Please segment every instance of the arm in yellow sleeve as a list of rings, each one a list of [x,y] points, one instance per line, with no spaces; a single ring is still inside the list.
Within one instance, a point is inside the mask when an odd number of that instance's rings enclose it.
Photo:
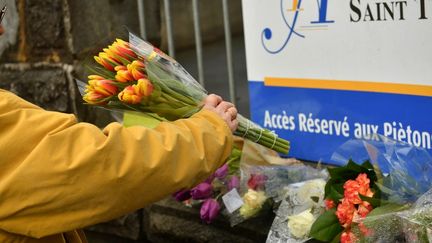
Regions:
[[[0,90],[0,229],[13,233],[35,237],[40,237],[83,227],[115,218],[154,202],[182,188],[189,188],[203,180],[223,163],[230,153],[232,142],[231,132],[225,122],[211,111],[202,110],[190,118],[169,123],[163,122],[154,129],[136,126],[127,128],[117,123],[110,124],[102,131],[93,125],[86,123],[77,123],[73,115],[46,111],[23,100],[10,93]]]

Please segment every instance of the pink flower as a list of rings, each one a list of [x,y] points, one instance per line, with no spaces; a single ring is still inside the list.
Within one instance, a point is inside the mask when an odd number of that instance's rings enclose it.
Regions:
[[[212,195],[213,191],[212,185],[206,182],[204,182],[199,184],[192,189],[191,190],[191,195],[193,199],[197,200],[202,199],[206,199],[210,197]]]
[[[176,200],[177,201],[181,201],[179,202],[187,200],[191,198],[191,191],[189,190],[182,190],[175,192],[173,195],[173,196]]]
[[[214,174],[216,178],[221,179],[225,178],[225,177],[228,173],[228,166],[229,165],[225,164],[224,165],[219,168],[218,168]]]
[[[209,224],[210,223],[216,218],[220,210],[220,206],[218,202],[214,199],[208,199],[204,201],[204,202],[201,206],[200,212],[200,216],[202,220]]]
[[[326,199],[325,201],[325,205],[326,209],[327,210],[331,209],[335,207],[335,205],[334,201],[330,199]]]
[[[343,232],[340,238],[341,243],[349,243],[356,242],[356,239],[353,233],[349,230],[348,230],[344,232]]]
[[[370,188],[370,179],[368,178],[366,173],[360,173],[356,179],[357,183],[358,181],[359,187],[358,192],[362,195],[369,197],[372,197],[373,195],[373,193]]]
[[[343,227],[346,227],[350,225],[351,224],[355,214],[356,214],[356,209],[354,206],[348,199],[344,198],[337,208],[336,215],[340,223]]]
[[[344,196],[350,203],[355,204],[360,204],[362,201],[359,196],[359,193],[358,193],[360,186],[358,182],[354,180],[347,180],[344,184],[343,189],[344,187]]]
[[[365,201],[363,201],[360,205],[359,203],[358,209],[358,213],[362,218],[366,217],[369,212],[373,209],[371,205],[369,205],[371,204]]]
[[[229,191],[233,189],[234,188],[239,189],[240,185],[240,181],[238,176],[233,175],[229,180],[227,186]]]
[[[259,188],[263,187],[267,178],[265,175],[259,174],[251,174],[250,178],[247,183],[247,184],[250,189],[257,190]]]

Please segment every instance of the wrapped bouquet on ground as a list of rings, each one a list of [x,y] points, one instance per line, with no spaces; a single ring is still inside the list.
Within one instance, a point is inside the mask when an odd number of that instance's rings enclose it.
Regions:
[[[252,143],[245,141],[245,143],[240,163],[240,171],[241,177],[240,188],[237,192],[240,196],[243,203],[239,205],[237,209],[226,213],[230,221],[233,226],[251,218],[264,214],[272,213],[274,209],[286,195],[287,191],[287,186],[292,183],[321,177],[326,178],[326,174],[319,170],[305,165],[299,161],[294,159],[284,159],[262,147],[256,146]]]
[[[323,188],[324,183],[313,182],[316,193],[309,189],[306,197],[312,201],[292,200],[298,197],[299,188],[306,186],[308,182],[290,185],[296,189],[291,191],[287,200],[281,204],[268,238],[268,242],[304,242],[311,239],[326,242],[431,242],[432,222],[432,159],[426,150],[390,140],[382,136],[380,141],[351,140],[342,146],[333,156],[335,161],[346,161],[345,166],[327,169],[330,177]],[[365,161],[360,164],[353,161]]]

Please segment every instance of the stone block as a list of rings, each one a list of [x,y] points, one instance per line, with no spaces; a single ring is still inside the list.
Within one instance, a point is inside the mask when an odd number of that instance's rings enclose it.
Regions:
[[[96,1],[76,0],[67,0],[70,18],[72,44],[75,55],[80,59],[87,57],[89,53],[94,54],[111,43],[118,37],[127,40],[128,37],[127,32],[129,30],[135,33],[139,33],[139,21],[136,1],[116,0],[100,0]],[[159,16],[153,14],[158,6],[157,1],[146,1],[146,9],[148,25],[148,30],[152,34],[149,36],[153,39],[158,38],[159,30]]]
[[[270,211],[262,217],[250,219],[238,225],[231,227],[228,219],[221,215],[216,220],[210,224],[203,223],[200,219],[199,212],[199,208],[189,208],[180,203],[175,201],[170,197],[148,207],[145,212],[144,222],[145,226],[144,231],[147,235],[147,239],[153,242],[237,242],[235,243],[265,242],[267,234],[273,220],[274,214]]]
[[[65,67],[61,65],[53,65],[41,63],[32,64],[24,63],[18,64],[4,64],[0,65],[0,88],[9,90],[28,101],[44,108],[48,110],[66,112],[73,112],[72,106],[69,97],[69,83]]]
[[[60,62],[70,62],[72,57],[68,45],[67,36],[64,19],[65,15],[64,8],[64,0],[40,0],[36,1],[26,0],[24,5],[18,5],[25,8],[19,11],[24,11],[24,16],[23,14],[20,21],[25,20],[25,26],[23,26],[26,35],[19,38],[24,38],[25,45],[26,61],[35,62],[39,61]]]
[[[87,232],[88,231],[96,232],[104,234],[113,235],[126,239],[136,240],[140,238],[141,222],[142,213],[139,211],[124,216],[106,223],[100,224],[86,228]]]

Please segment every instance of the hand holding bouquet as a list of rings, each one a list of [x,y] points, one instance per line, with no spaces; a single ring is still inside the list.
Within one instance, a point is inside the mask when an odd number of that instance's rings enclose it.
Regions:
[[[111,109],[135,111],[145,113],[161,121],[171,121],[191,116],[203,108],[203,101],[207,96],[206,92],[192,76],[177,62],[153,46],[130,33],[129,42],[118,39],[111,45],[94,57],[96,64],[89,67],[92,74],[88,76],[89,80],[84,92],[83,99],[87,104],[101,106]],[[275,134],[258,126],[240,115],[230,114],[237,117],[239,124],[234,134],[245,138],[281,153],[287,154],[290,147],[289,141],[279,138]],[[225,112],[230,113],[229,106]],[[231,113],[236,113],[232,109]]]

